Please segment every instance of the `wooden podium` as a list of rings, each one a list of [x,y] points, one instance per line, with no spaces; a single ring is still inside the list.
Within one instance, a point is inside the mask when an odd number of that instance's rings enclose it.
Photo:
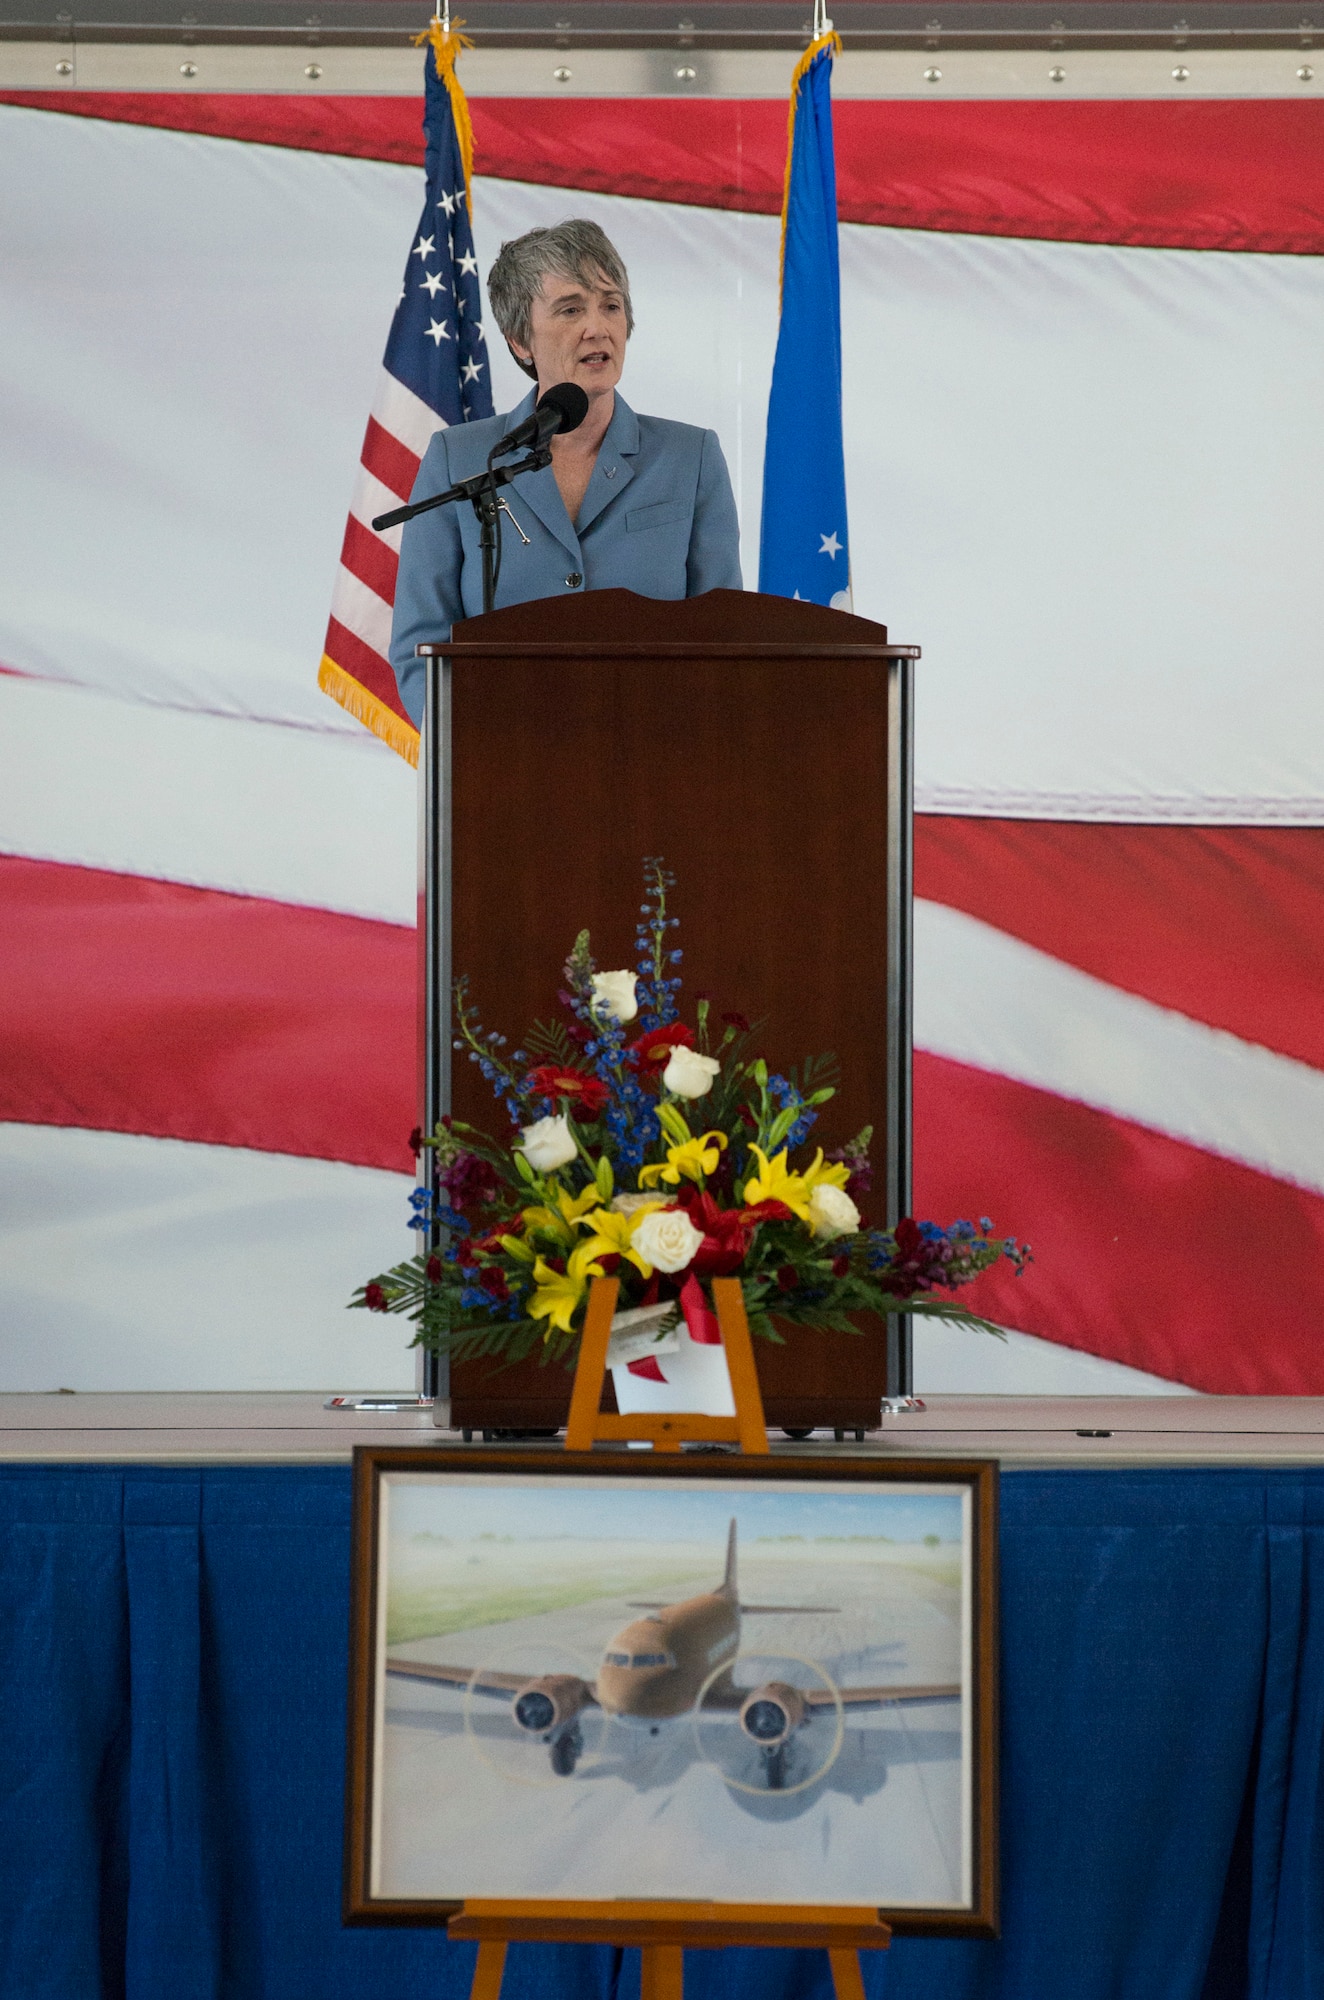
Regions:
[[[633,966],[644,856],[662,856],[674,874],[686,1015],[704,992],[714,1009],[767,1020],[760,1048],[775,1069],[830,1049],[841,1059],[842,1085],[813,1134],[828,1150],[873,1125],[871,1221],[890,1224],[910,1208],[911,1044],[911,675],[918,648],[890,645],[882,625],[786,598],[728,591],[667,603],[612,589],[511,607],[460,623],[446,645],[421,645],[429,680],[420,769],[420,1121],[430,1131],[445,1110],[496,1134],[505,1122],[475,1066],[452,1055],[451,981],[462,970],[484,1025],[514,1036],[555,1010],[559,970],[579,929],[588,926],[600,967]],[[908,1322],[890,1321],[887,1340],[795,1333],[795,1350],[755,1343],[768,1423],[793,1428],[876,1425],[881,1396],[911,1393]],[[571,1374],[530,1361],[500,1370],[485,1359],[435,1369],[456,1426],[557,1429],[566,1421]]]

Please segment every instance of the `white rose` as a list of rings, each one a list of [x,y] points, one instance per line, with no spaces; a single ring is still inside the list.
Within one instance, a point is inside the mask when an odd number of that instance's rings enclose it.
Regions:
[[[691,1100],[698,1099],[709,1093],[720,1070],[720,1064],[716,1059],[699,1054],[685,1046],[677,1046],[672,1051],[662,1078],[663,1087],[674,1095]]]
[[[548,1173],[564,1165],[577,1156],[577,1145],[564,1115],[545,1117],[522,1131],[522,1151],[530,1166],[537,1172]]]
[[[593,974],[591,978],[592,992],[592,1003],[594,1010],[614,1017],[621,1022],[627,1022],[635,1017],[638,1011],[636,992],[637,981],[635,975],[625,969],[611,972]]]
[[[653,1193],[640,1192],[638,1193],[623,1193],[615,1196],[610,1205],[611,1209],[619,1213],[630,1215],[644,1207],[665,1205],[665,1198]]]
[[[809,1199],[810,1221],[814,1236],[822,1241],[857,1232],[861,1220],[860,1213],[853,1200],[841,1189],[829,1183],[821,1183],[814,1186]]]
[[[693,1224],[684,1209],[659,1209],[643,1215],[632,1232],[632,1247],[654,1268],[668,1274],[679,1272],[690,1264],[703,1241],[703,1234]]]

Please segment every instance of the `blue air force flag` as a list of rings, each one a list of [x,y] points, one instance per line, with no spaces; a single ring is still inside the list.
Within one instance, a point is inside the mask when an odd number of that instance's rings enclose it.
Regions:
[[[817,37],[800,61],[792,82],[790,143],[783,212],[780,323],[769,404],[762,504],[759,590],[849,610],[851,602],[842,424],[842,365],[836,197],[830,90],[832,56],[841,49],[838,37],[830,32]]]
[[[468,108],[454,68],[464,38],[436,23],[419,38],[432,44],[425,60],[425,197],[422,216],[410,247],[366,434],[342,549],[318,681],[322,689],[409,761],[417,760],[418,735],[400,703],[388,656],[401,530],[375,531],[372,519],[409,499],[422,457],[437,428],[494,414],[482,320],[482,297],[470,215],[472,139]]]

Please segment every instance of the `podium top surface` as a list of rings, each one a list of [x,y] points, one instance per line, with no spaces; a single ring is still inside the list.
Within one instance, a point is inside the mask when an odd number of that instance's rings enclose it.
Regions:
[[[592,657],[789,659],[804,657],[883,661],[920,658],[919,647],[889,644],[886,627],[873,621],[804,602],[750,592],[719,590],[683,600],[655,600],[619,588],[530,601],[457,623],[450,639],[417,645],[417,656],[459,659]]]

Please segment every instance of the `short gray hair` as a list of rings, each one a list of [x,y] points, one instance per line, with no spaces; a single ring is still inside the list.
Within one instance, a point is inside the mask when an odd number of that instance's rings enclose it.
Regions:
[[[488,293],[497,324],[508,344],[515,341],[527,349],[530,345],[532,299],[539,293],[544,276],[551,273],[570,278],[596,290],[603,278],[624,297],[627,337],[634,329],[628,277],[623,261],[599,224],[586,219],[570,219],[550,227],[536,229],[503,244],[488,276]],[[536,367],[513,356],[526,373],[536,378]]]

